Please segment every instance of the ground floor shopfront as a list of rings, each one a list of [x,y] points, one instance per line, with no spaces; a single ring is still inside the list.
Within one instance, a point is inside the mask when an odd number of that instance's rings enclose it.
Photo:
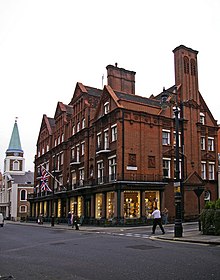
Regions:
[[[110,186],[93,188],[83,188],[72,191],[67,191],[29,199],[31,206],[31,211],[30,216],[36,219],[39,215],[43,215],[45,219],[50,219],[53,215],[58,221],[65,222],[67,218],[68,212],[75,213],[86,223],[111,223],[119,220],[124,223],[132,223],[132,220],[144,223],[150,218],[154,207],[162,208],[164,191],[164,185],[162,184],[159,186],[148,187],[144,186],[139,187],[135,185],[130,186]]]

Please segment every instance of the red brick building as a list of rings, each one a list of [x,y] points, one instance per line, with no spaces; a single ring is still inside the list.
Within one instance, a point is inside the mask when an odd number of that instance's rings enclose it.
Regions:
[[[124,223],[145,222],[156,204],[161,210],[165,207],[169,209],[169,220],[173,219],[175,215],[174,190],[176,157],[179,157],[179,172],[181,184],[184,220],[193,219],[198,216],[198,200],[194,190],[199,187],[205,189],[200,198],[201,206],[205,205],[204,194],[213,200],[217,198],[217,169],[218,165],[217,140],[218,126],[199,91],[198,84],[197,51],[191,49],[181,45],[173,50],[175,69],[175,82],[173,86],[157,95],[148,98],[135,95],[135,73],[116,66],[108,65],[107,70],[108,83],[102,90],[86,86],[81,83],[77,83],[72,99],[68,105],[58,102],[54,118],[43,116],[42,122],[37,143],[37,154],[35,160],[35,193],[29,198],[33,218],[43,213],[45,217],[51,217],[52,213],[58,218],[66,218],[68,211],[77,211],[78,216],[83,216],[85,222],[92,223],[101,221],[106,223],[119,222]],[[39,172],[42,168],[50,173],[48,180],[48,185],[53,192],[43,190],[39,187],[40,183]],[[179,150],[176,146],[176,126],[173,110],[176,105],[180,109],[179,118]]]

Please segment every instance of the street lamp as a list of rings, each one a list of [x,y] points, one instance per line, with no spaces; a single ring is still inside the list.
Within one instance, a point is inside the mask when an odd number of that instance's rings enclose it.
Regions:
[[[179,116],[180,110],[177,106],[174,108],[175,120],[176,140],[176,147],[175,151],[176,161],[175,182],[174,184],[175,190],[175,224],[174,229],[175,237],[182,237],[182,231],[183,233],[182,224],[182,186],[180,181],[180,177],[179,162],[180,164],[179,155]]]

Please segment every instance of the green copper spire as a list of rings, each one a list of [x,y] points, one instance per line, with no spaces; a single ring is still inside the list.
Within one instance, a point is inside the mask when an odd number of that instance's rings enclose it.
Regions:
[[[6,152],[22,152],[23,154],[23,151],[21,147],[20,137],[19,134],[17,122],[17,120],[16,118],[14,125],[10,141],[9,146]]]

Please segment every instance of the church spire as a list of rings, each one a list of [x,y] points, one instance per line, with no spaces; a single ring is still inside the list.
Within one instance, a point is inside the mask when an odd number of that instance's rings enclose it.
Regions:
[[[7,151],[6,149],[6,156],[4,164],[4,171],[12,175],[24,175],[25,173],[25,160],[23,157],[24,153],[21,147],[21,143],[19,133],[17,122],[17,118],[16,117],[10,141]]]
[[[23,153],[23,151],[21,147],[21,145],[19,133],[17,122],[17,117],[16,117],[12,133],[9,145],[7,150],[6,153],[10,152]]]

